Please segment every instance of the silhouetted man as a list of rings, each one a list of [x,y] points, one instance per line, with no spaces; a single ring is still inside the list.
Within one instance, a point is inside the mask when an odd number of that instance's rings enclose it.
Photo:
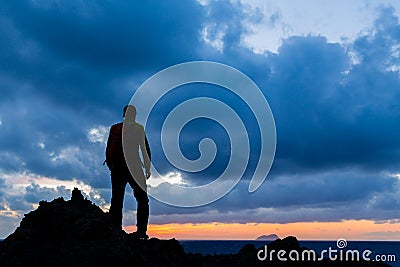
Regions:
[[[106,162],[111,172],[112,192],[111,205],[109,213],[113,222],[122,228],[122,213],[125,189],[127,182],[132,187],[137,204],[137,230],[135,234],[138,238],[149,238],[146,234],[149,215],[149,200],[147,194],[146,181],[150,176],[150,160],[151,154],[143,126],[136,122],[136,108],[131,105],[126,105],[123,110],[124,122],[117,123],[111,127],[107,143],[106,154]],[[140,160],[139,151],[140,149],[144,163]],[[126,159],[125,159],[123,147],[123,137],[124,139],[124,144]],[[145,169],[145,175],[143,172],[143,166]],[[129,171],[128,164],[132,172]]]

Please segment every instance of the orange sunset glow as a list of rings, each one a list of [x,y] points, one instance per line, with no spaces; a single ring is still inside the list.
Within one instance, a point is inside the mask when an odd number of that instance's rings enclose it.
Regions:
[[[252,223],[243,224],[233,223],[217,223],[185,224],[150,224],[148,232],[150,236],[165,239],[175,238],[179,240],[253,240],[261,235],[275,233],[281,238],[292,235],[297,237],[300,240],[335,240],[339,238],[344,238],[350,240],[400,240],[400,222],[393,223],[387,222],[375,223],[377,222],[366,220],[348,220],[340,222],[301,222],[282,224]],[[124,231],[131,232],[136,231],[136,226],[126,226]]]

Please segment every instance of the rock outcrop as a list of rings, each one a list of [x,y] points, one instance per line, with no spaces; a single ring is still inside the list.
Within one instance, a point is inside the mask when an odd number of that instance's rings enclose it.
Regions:
[[[66,201],[61,197],[50,202],[40,201],[38,209],[25,215],[18,228],[0,244],[0,266],[174,266],[174,264],[164,265],[168,262],[181,261],[186,258],[184,251],[177,240],[165,240],[151,239],[146,241],[137,239],[114,226],[107,214],[89,200],[85,200],[79,190],[74,190],[70,201]]]
[[[18,228],[0,244],[0,266],[77,266],[169,266],[173,267],[184,266],[216,266],[220,267],[227,266],[375,266],[388,266],[383,264],[360,262],[341,263],[328,261],[318,262],[284,262],[272,261],[268,262],[257,260],[258,249],[249,244],[243,247],[237,254],[215,255],[187,254],[177,240],[161,240],[154,238],[147,240],[138,240],[132,235],[126,233],[120,229],[113,226],[108,215],[90,201],[85,199],[77,188],[73,191],[71,200],[65,201],[62,197],[49,202],[41,201],[37,209],[25,215]],[[268,248],[278,250],[282,249],[287,251],[293,250],[302,251],[296,238],[289,237],[282,240],[278,239],[268,244]]]

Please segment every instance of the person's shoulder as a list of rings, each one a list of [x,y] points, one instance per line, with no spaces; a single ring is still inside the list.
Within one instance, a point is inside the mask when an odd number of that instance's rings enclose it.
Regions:
[[[123,125],[123,122],[120,122],[113,124],[112,127],[119,127]]]
[[[113,130],[117,129],[122,128],[123,123],[121,122],[117,123],[116,123],[111,126],[111,130]]]

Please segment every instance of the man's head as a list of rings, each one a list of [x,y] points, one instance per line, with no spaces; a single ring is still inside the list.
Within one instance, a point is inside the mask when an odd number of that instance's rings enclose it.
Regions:
[[[132,105],[126,105],[123,110],[123,116],[124,118],[129,119],[135,121],[136,117],[136,108]]]

